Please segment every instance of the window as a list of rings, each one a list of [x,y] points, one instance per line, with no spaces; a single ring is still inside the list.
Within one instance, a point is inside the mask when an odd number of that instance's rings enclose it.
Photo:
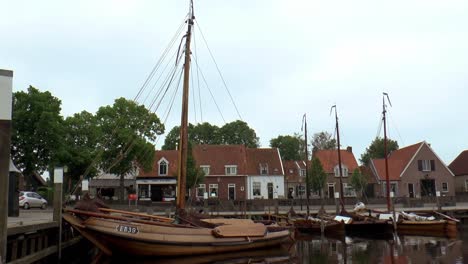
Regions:
[[[218,197],[218,184],[209,184],[210,193],[210,197]]]
[[[235,165],[226,165],[225,168],[225,174],[228,175],[237,175],[237,166]]]
[[[164,160],[163,160],[159,162],[159,175],[162,176],[163,176],[167,175],[168,171],[168,162]]]
[[[268,173],[268,165],[266,164],[260,164],[260,175],[267,175]]]
[[[252,187],[253,196],[261,196],[261,183],[259,182],[253,182]]]
[[[397,183],[392,183],[391,181],[390,185],[391,187],[390,192],[393,192],[395,197],[397,196]],[[386,197],[386,182],[383,182],[383,196]]]
[[[306,175],[306,170],[304,169],[300,169],[300,175],[301,177],[305,177]]]
[[[343,177],[347,177],[348,175],[348,168],[346,166],[342,165],[341,167],[342,171],[342,175]],[[336,167],[335,165],[334,171],[335,177],[340,177],[339,168],[338,164]]]
[[[145,185],[138,185],[138,192],[139,198],[149,198],[149,185],[147,184],[143,184]]]
[[[442,182],[442,192],[448,192],[448,183],[446,182]]]
[[[433,160],[418,160],[418,170],[421,171],[427,172],[430,171],[434,171],[435,169],[435,161]]]
[[[197,197],[204,197],[204,193],[206,192],[206,185],[204,184],[199,184],[198,188],[197,189]]]
[[[299,187],[298,185],[297,194],[301,197],[303,197],[305,194],[305,186],[300,185]]]
[[[200,167],[203,171],[205,175],[205,176],[210,174],[210,165],[201,165]]]
[[[356,193],[353,187],[347,183],[343,183],[343,196],[348,197],[355,197],[356,195]]]

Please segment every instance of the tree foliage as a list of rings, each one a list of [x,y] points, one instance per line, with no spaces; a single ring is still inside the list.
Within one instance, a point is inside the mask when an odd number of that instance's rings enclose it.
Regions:
[[[321,131],[323,132],[315,133],[313,136],[311,141],[312,147],[312,151],[315,152],[318,150],[324,150],[335,149],[337,144],[335,139],[333,139],[331,134],[325,131]]]
[[[361,196],[361,198],[367,186],[368,181],[367,176],[366,176],[360,172],[360,171],[357,167],[353,172],[353,173],[350,179],[350,183],[351,185],[355,190],[358,195],[358,197]]]
[[[247,123],[243,121],[237,120],[226,124],[222,127],[220,129],[221,144],[233,145],[236,144],[244,145],[250,148],[257,148],[259,145],[259,139],[256,135],[255,131],[249,127]]]
[[[62,141],[64,132],[62,127],[63,119],[60,114],[61,108],[61,101],[49,92],[41,92],[33,86],[29,86],[27,92],[21,91],[14,93],[13,97],[12,136],[11,152],[12,158],[17,166],[23,173],[26,177],[30,177],[35,172],[42,174],[51,164],[56,163],[60,152],[63,152],[64,145]]]
[[[227,124],[220,128],[214,125],[212,125],[206,122],[195,125],[189,124],[188,133],[189,141],[193,144],[208,144],[212,145],[221,144],[244,144],[248,147],[258,147],[259,143],[259,140],[256,136],[255,131],[248,126],[244,121],[235,121]],[[180,126],[175,126],[166,136],[164,144],[162,147],[163,150],[174,150],[179,143],[180,137]]]
[[[193,156],[192,148],[192,144],[190,143],[189,142],[188,147],[187,167],[187,171],[186,188],[189,189],[195,187],[199,184],[203,182],[204,180],[205,175],[202,169],[196,165],[196,161]]]
[[[82,175],[86,177],[92,177],[97,174],[99,161],[98,156],[99,141],[101,137],[101,132],[100,128],[97,124],[97,120],[94,115],[83,110],[81,113],[77,113],[72,116],[66,118],[64,122],[65,132],[65,136],[64,140],[66,144],[66,156],[62,157],[62,164],[68,165],[69,171],[69,176],[76,181]]]
[[[310,184],[310,188],[315,191],[319,191],[321,194],[325,186],[327,178],[327,175],[323,168],[322,164],[318,158],[314,157],[312,161],[311,167],[309,173],[310,177],[309,178]]]
[[[372,142],[368,148],[366,148],[366,150],[361,156],[360,160],[364,165],[368,165],[371,159],[385,158],[384,147],[384,139],[382,138],[377,138],[372,141]],[[389,153],[399,148],[397,141],[391,140],[392,139],[387,139],[387,153]]]
[[[296,134],[293,136],[287,135],[283,136],[281,135],[276,138],[271,139],[270,142],[270,147],[277,148],[278,148],[281,154],[283,160],[302,160],[306,158],[304,156],[300,156],[301,153],[304,153],[304,151],[301,151],[301,147],[305,144],[301,143],[304,141]]]
[[[114,105],[101,107],[96,114],[98,125],[102,131],[101,144],[102,151],[100,168],[105,172],[115,174],[120,176],[120,199],[123,200],[124,182],[124,175],[133,171],[137,165],[146,170],[151,169],[154,156],[154,146],[151,142],[155,140],[157,135],[164,133],[164,126],[156,115],[150,112],[142,105],[138,105],[134,102],[123,98],[115,99]]]

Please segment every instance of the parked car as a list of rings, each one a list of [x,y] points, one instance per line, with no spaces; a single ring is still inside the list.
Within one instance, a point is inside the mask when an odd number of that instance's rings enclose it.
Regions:
[[[34,192],[20,192],[19,197],[19,206],[24,208],[25,209],[29,209],[33,207],[38,207],[42,209],[46,209],[48,201],[38,194]]]

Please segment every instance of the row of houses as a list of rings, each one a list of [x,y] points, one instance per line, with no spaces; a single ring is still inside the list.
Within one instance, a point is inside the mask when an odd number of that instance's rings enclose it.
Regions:
[[[205,173],[204,181],[190,191],[190,196],[195,199],[213,198],[227,200],[293,198],[306,198],[306,161],[283,161],[277,148],[248,148],[243,145],[198,145],[193,147],[193,156],[197,164]],[[434,195],[438,192],[443,196],[454,196],[456,192],[468,192],[468,151],[463,152],[447,167],[427,142],[420,142],[392,152],[388,156],[390,187],[395,196],[415,198]],[[139,200],[168,201],[175,199],[177,176],[178,153],[176,150],[156,151],[152,171],[139,171],[126,177],[127,190],[135,190]],[[367,197],[382,197],[386,195],[386,176],[384,159],[372,159],[368,167],[359,167],[351,147],[341,150],[343,193],[344,197],[355,197],[356,193],[349,182],[353,171],[357,169],[368,177],[368,185],[366,191]],[[339,171],[337,150],[319,150],[312,155],[319,159],[327,175],[324,193],[325,197],[333,198],[336,192],[339,192]],[[115,197],[119,181],[106,174],[90,181],[90,191],[105,197]],[[318,193],[312,193],[312,198],[319,197]]]

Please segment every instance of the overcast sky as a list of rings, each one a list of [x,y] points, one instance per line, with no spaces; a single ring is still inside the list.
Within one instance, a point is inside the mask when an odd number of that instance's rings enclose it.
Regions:
[[[329,113],[331,105],[338,104],[342,147],[352,146],[357,159],[377,134],[382,110],[382,91],[388,92],[392,103],[389,109],[389,136],[399,142],[400,147],[426,140],[447,165],[463,150],[468,148],[468,26],[468,1],[461,0],[327,1],[257,1],[253,0],[235,1],[201,0],[195,2],[196,19],[207,41],[243,119],[256,131],[263,147],[268,147],[271,138],[301,132],[302,115],[307,112],[309,135],[322,131],[334,132],[334,119]],[[188,11],[188,0],[154,1],[27,1],[4,1],[0,10],[0,68],[14,70],[14,91],[25,90],[30,84],[43,91],[48,90],[62,101],[62,113],[65,117],[84,110],[94,112],[101,106],[111,104],[118,96],[133,99]],[[239,118],[206,51],[199,51],[200,67],[207,65],[207,70],[203,72],[226,121],[230,122]],[[207,90],[201,90],[203,120],[220,126],[224,124]],[[174,110],[167,120],[167,131],[180,122],[179,111]],[[204,46],[196,26],[197,49]],[[200,114],[190,113],[191,122],[201,121]]]

